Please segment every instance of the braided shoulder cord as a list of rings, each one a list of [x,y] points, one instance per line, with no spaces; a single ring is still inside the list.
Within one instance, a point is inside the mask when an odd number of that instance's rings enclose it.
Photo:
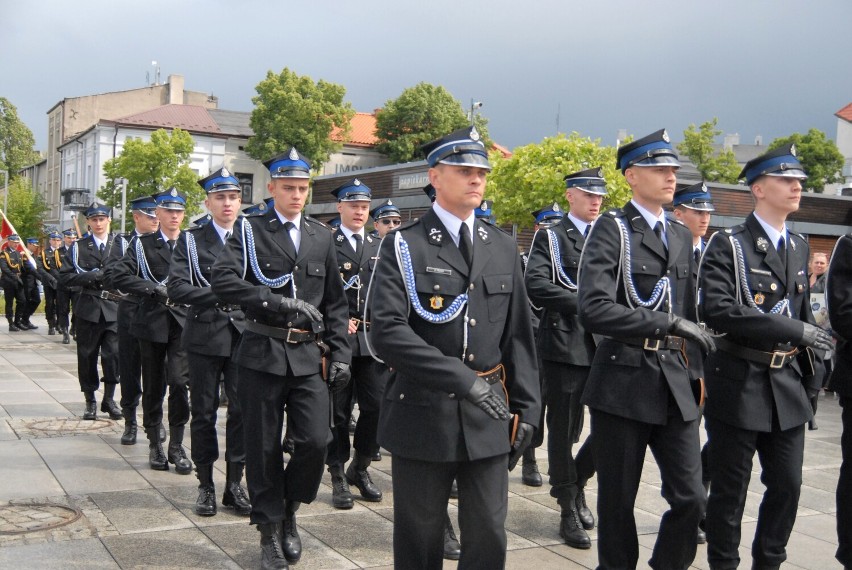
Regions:
[[[274,289],[282,287],[290,282],[293,298],[296,298],[296,287],[295,280],[292,272],[273,279],[264,275],[258,263],[252,227],[250,223],[247,222],[242,224],[242,232],[244,240],[244,264],[248,264],[251,268],[254,275],[261,284]],[[246,270],[244,265],[244,276]]]
[[[666,311],[671,313],[672,309],[671,302],[671,287],[669,278],[665,276],[658,280],[648,300],[642,300],[639,296],[634,283],[631,270],[631,245],[626,226],[621,219],[615,216],[615,220],[619,227],[621,240],[623,283],[628,302],[632,308],[640,307],[656,310],[666,302]]]
[[[551,259],[552,263],[554,281],[558,281],[564,287],[572,291],[577,291],[577,286],[564,271],[561,262],[561,253],[557,236],[551,229],[545,229],[549,242]]]
[[[359,274],[353,276],[348,280],[344,279],[341,273],[341,279],[343,283],[343,287],[345,291],[351,289],[360,290],[362,286]]]
[[[137,239],[135,243],[135,252],[137,260],[137,264],[143,278],[159,285],[165,285],[168,281],[168,274],[163,281],[157,280],[152,274],[146,258],[143,246],[140,239]]]
[[[82,273],[86,273],[92,271],[99,271],[99,268],[94,268],[90,270],[87,270],[80,267],[78,261],[78,242],[74,242],[71,247],[71,256],[73,265],[75,269],[78,274]]]
[[[197,246],[192,232],[187,232],[185,233],[187,244],[187,251],[189,266],[190,279],[196,279],[202,287],[211,287],[210,283],[204,278],[201,271],[198,257]]]
[[[734,252],[735,258],[737,277],[740,287],[740,292],[746,303],[746,305],[763,313],[767,313],[757,305],[748,285],[747,276],[747,268],[741,244],[732,234],[729,238]],[[774,305],[769,311],[770,314],[779,314],[793,317],[789,307],[789,301],[786,297]]]

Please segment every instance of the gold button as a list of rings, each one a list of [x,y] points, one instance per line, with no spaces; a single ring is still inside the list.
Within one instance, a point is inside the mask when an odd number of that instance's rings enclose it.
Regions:
[[[399,396],[399,400],[400,398],[401,400],[404,399],[405,396],[402,392]]]
[[[295,266],[294,267],[294,271],[295,271],[299,270],[299,266],[297,265]]]
[[[770,286],[770,290],[773,291],[777,290],[777,284],[773,283]]]
[[[267,268],[271,266],[269,265],[271,264],[267,263],[265,265]]]

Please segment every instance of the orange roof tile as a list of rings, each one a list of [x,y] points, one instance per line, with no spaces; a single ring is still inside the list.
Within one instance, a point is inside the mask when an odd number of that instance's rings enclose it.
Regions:
[[[836,116],[849,122],[852,122],[852,102],[834,114],[837,115]]]
[[[374,113],[370,113],[356,112],[350,123],[350,132],[346,141],[340,135],[340,129],[336,128],[332,131],[331,136],[332,140],[358,146],[373,147],[379,142],[375,135],[376,125],[376,117]]]
[[[509,149],[497,143],[492,141],[491,148],[492,146],[492,150],[495,150],[499,152],[503,155],[503,158],[511,158],[513,154]]]
[[[157,107],[148,111],[134,114],[117,119],[113,122],[128,125],[135,125],[160,128],[179,128],[189,131],[216,134],[222,133],[220,127],[204,107],[178,104],[170,104]]]

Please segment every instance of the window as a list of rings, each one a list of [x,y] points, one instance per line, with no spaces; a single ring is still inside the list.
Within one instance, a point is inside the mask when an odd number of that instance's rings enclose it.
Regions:
[[[235,176],[238,180],[242,191],[241,194],[242,203],[252,203],[253,187],[253,174],[239,173],[235,173]]]

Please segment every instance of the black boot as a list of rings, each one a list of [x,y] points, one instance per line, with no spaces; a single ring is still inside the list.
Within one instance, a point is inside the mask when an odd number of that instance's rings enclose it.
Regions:
[[[20,324],[19,327],[23,329],[30,330],[35,330],[40,328],[32,323],[31,323],[29,319],[23,319]]]
[[[587,549],[591,548],[591,541],[588,535],[581,525],[576,507],[573,503],[567,509],[563,508],[561,516],[560,529],[560,535],[567,545],[579,549]]]
[[[538,487],[543,486],[543,481],[535,457],[535,448],[529,447],[523,452],[522,469],[522,483],[527,486]]]
[[[334,508],[341,509],[352,509],[354,502],[350,489],[344,476],[342,465],[336,465],[334,466],[329,466],[328,470],[331,476],[332,490],[333,494],[332,499]]]
[[[243,516],[250,515],[252,507],[248,496],[245,489],[241,485],[244,467],[244,463],[232,462],[227,462],[226,469],[226,488],[223,496],[222,503],[224,506],[233,507],[236,514]]]
[[[591,510],[588,508],[585,497],[584,490],[581,486],[576,493],[575,504],[581,524],[585,530],[592,530],[595,525],[595,520]]]
[[[125,422],[124,432],[121,438],[121,445],[133,445],[136,443],[137,435],[137,424],[135,410],[127,410],[123,415]]]
[[[63,344],[70,344],[70,335],[68,331],[67,327],[63,327],[61,330],[63,336],[62,343]]]
[[[9,332],[20,332],[21,329],[13,319],[7,319],[9,324]]]
[[[114,396],[116,384],[105,383],[103,386],[104,395],[100,407],[101,412],[107,413],[112,420],[117,420],[122,419],[123,415],[121,410],[114,400]]]
[[[85,397],[85,410],[83,416],[83,420],[94,420],[97,418],[96,409],[96,400],[94,392],[89,391],[84,393]]]
[[[213,481],[213,464],[196,464],[197,477],[199,481],[199,494],[197,498],[193,509],[195,513],[200,516],[214,516],[217,511],[214,482]]]
[[[450,560],[460,560],[461,549],[460,544],[455,534],[449,514],[447,512],[445,522],[443,552],[443,558]]]
[[[256,525],[261,535],[262,562],[261,570],[287,570],[289,567],[287,560],[284,556],[282,548],[282,523],[278,522],[274,523],[263,523]]]
[[[51,336],[55,336],[56,334],[56,327],[52,325],[49,326],[48,335]]]
[[[159,441],[158,437],[154,434],[148,433],[149,445],[149,464],[151,469],[161,471],[167,471],[169,470],[167,458],[163,450],[162,445]]]
[[[170,438],[168,448],[168,462],[174,464],[176,473],[184,475],[192,472],[192,463],[187,457],[185,452],[182,446],[182,442],[184,433],[184,426],[169,426]]]
[[[371,457],[362,455],[356,451],[354,458],[350,465],[346,471],[346,479],[349,484],[355,486],[359,489],[361,497],[365,500],[371,502],[378,502],[382,500],[382,492],[372,481],[367,469],[371,462]]]
[[[293,563],[298,562],[302,553],[302,546],[296,523],[295,513],[298,509],[301,503],[296,501],[288,501],[285,502],[285,517],[282,523],[282,549],[285,557],[288,562]]]

